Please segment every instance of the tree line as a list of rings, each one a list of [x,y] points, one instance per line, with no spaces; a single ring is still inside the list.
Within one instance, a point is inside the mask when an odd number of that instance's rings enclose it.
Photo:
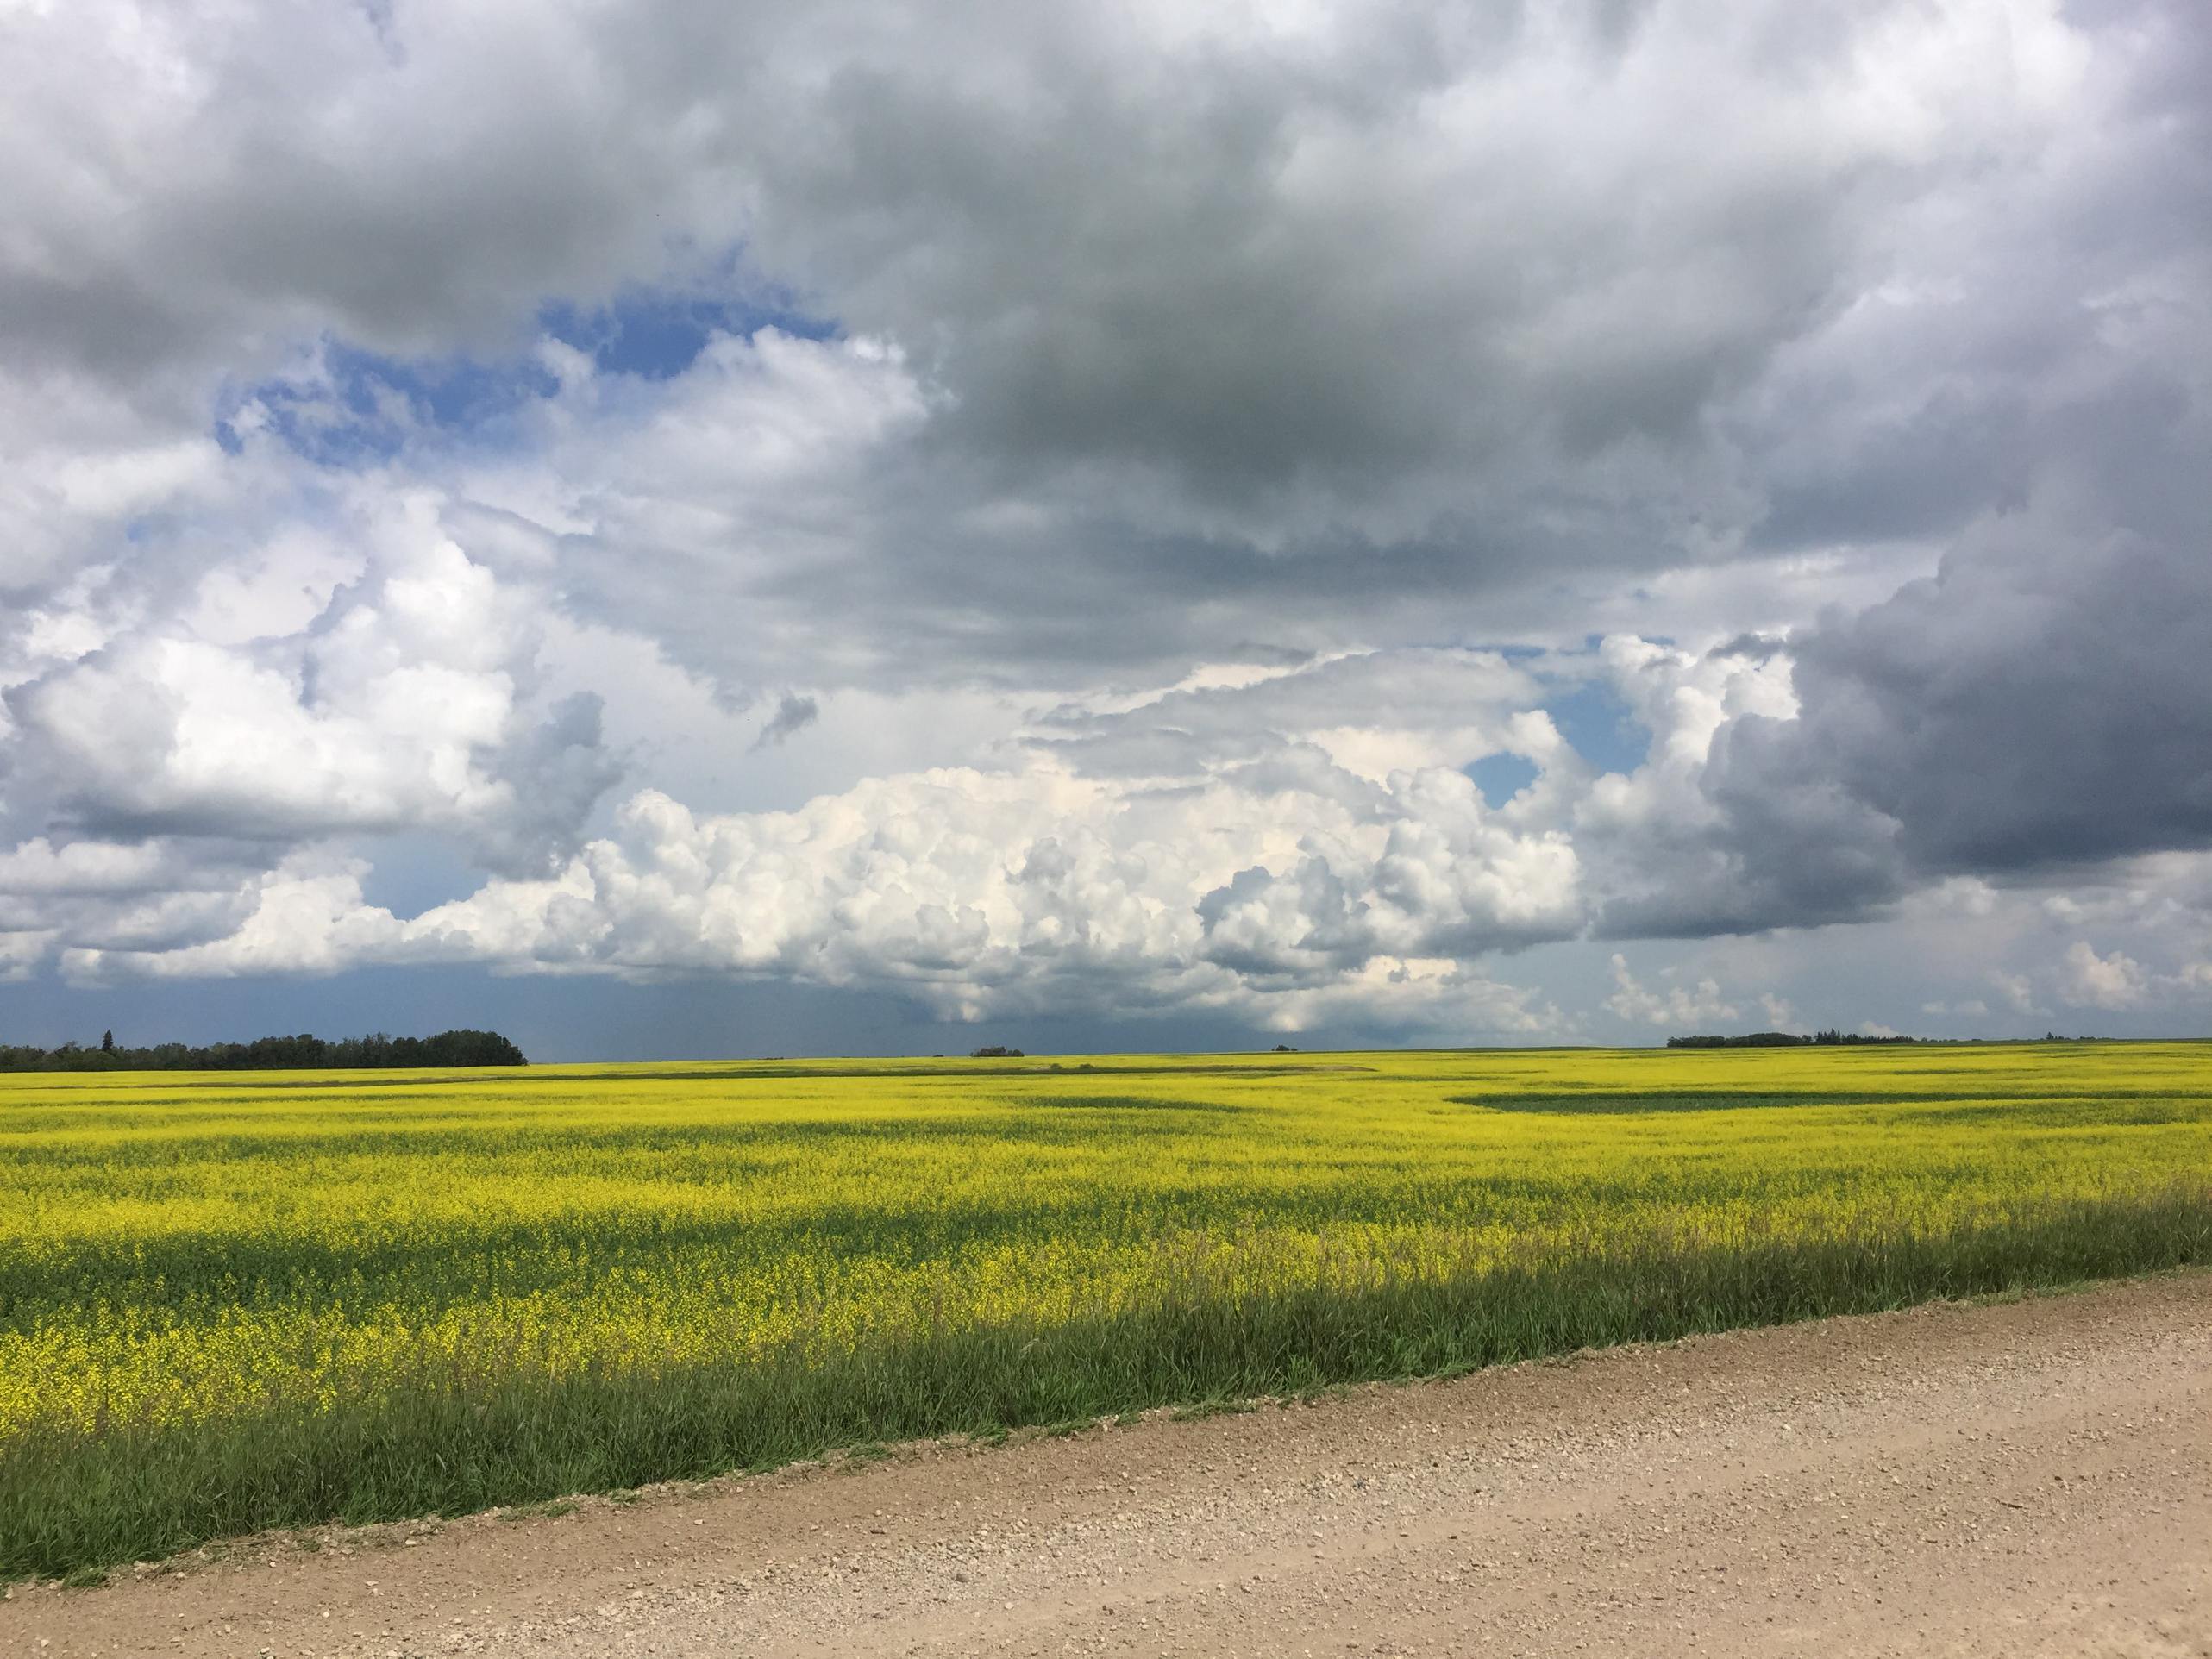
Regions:
[[[262,1037],[250,1042],[192,1045],[173,1042],[139,1048],[117,1045],[110,1030],[96,1048],[67,1042],[56,1049],[0,1044],[0,1071],[313,1069],[522,1066],[529,1063],[519,1048],[504,1036],[488,1030],[454,1030],[420,1038],[377,1033],[356,1038],[326,1040],[307,1034]]]
[[[1830,1029],[1808,1036],[1774,1031],[1757,1032],[1741,1036],[1694,1036],[1669,1037],[1667,1046],[1671,1049],[1703,1049],[1821,1045],[1878,1045],[1914,1043],[1922,1039],[1907,1036],[1870,1036]]]

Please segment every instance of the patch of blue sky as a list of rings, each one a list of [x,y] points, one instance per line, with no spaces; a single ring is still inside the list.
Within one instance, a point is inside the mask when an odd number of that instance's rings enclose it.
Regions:
[[[1504,806],[1522,789],[1535,780],[1539,772],[1535,763],[1524,756],[1507,753],[1498,753],[1481,758],[1463,769],[1482,792],[1487,804],[1494,810]]]
[[[232,454],[243,448],[247,410],[282,444],[317,466],[344,471],[384,464],[426,435],[442,443],[498,446],[511,438],[518,414],[558,391],[558,381],[533,348],[536,339],[549,336],[589,355],[600,372],[662,380],[683,372],[719,333],[748,338],[766,327],[814,340],[834,336],[836,323],[805,313],[781,295],[735,298],[705,291],[638,289],[625,291],[599,305],[548,301],[535,314],[533,335],[496,357],[461,354],[406,357],[375,352],[334,337],[323,341],[317,374],[281,376],[228,389],[218,400],[213,435]]]
[[[1605,772],[1630,773],[1643,764],[1650,751],[1651,733],[1636,717],[1631,706],[1607,683],[1578,672],[1577,654],[1554,648],[1512,642],[1484,642],[1474,648],[1526,666],[1551,691],[1541,704],[1569,745],[1589,763]],[[1495,808],[1534,777],[1536,767],[1524,757],[1496,754],[1464,768]],[[1602,636],[1593,634],[1583,639],[1582,661],[1593,668]]]
[[[1638,720],[1630,706],[1607,685],[1590,679],[1550,698],[1543,704],[1563,737],[1584,760],[1602,771],[1626,773],[1637,769],[1649,755],[1651,733]]]
[[[805,313],[782,296],[740,299],[696,292],[640,290],[623,292],[605,304],[586,308],[563,302],[542,307],[538,318],[542,331],[592,356],[599,372],[667,379],[687,369],[715,335],[749,337],[765,328],[809,339],[826,339],[837,333],[836,323]]]
[[[390,461],[424,430],[450,435],[494,433],[504,417],[558,389],[556,379],[534,357],[521,353],[507,360],[489,361],[463,355],[402,359],[331,339],[323,342],[319,374],[278,377],[232,390],[221,400],[214,429],[217,441],[235,454],[242,445],[241,421],[250,407],[265,429],[299,455],[320,466],[342,470]]]

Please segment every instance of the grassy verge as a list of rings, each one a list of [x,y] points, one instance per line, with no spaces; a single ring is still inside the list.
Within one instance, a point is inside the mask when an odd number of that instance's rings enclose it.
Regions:
[[[765,1466],[869,1443],[1058,1423],[1166,1405],[1298,1393],[1335,1384],[1448,1373],[1595,1346],[1883,1309],[2212,1262],[2212,1193],[2193,1189],[2132,1200],[2070,1204],[1949,1233],[1562,1260],[1452,1282],[1379,1282],[1358,1291],[1233,1298],[1191,1295],[1078,1325],[963,1330],[793,1362],[510,1379],[483,1391],[432,1387],[316,1410],[286,1402],[191,1426],[24,1438],[0,1449],[0,1577],[63,1576],[270,1528],[444,1514]]]

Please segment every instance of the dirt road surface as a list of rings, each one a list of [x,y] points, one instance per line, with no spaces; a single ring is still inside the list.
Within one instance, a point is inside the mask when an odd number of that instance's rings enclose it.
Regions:
[[[933,1447],[848,1468],[788,1471],[540,1515],[325,1534],[314,1551],[283,1538],[90,1591],[18,1586],[0,1606],[0,1654],[68,1655],[1622,1655],[2212,1656],[2212,1274],[2195,1274],[1983,1308],[1949,1306],[1620,1350],[1245,1413],[1118,1426],[993,1448]]]

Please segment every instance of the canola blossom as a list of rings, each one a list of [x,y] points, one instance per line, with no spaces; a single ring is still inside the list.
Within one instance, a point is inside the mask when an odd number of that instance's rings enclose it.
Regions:
[[[802,1456],[838,1444],[1445,1369],[1581,1345],[2195,1262],[2212,1256],[2212,1048],[2132,1044],[1702,1051],[1549,1051],[680,1064],[430,1074],[25,1074],[0,1080],[0,1571],[63,1571],[263,1526],[450,1510]]]

